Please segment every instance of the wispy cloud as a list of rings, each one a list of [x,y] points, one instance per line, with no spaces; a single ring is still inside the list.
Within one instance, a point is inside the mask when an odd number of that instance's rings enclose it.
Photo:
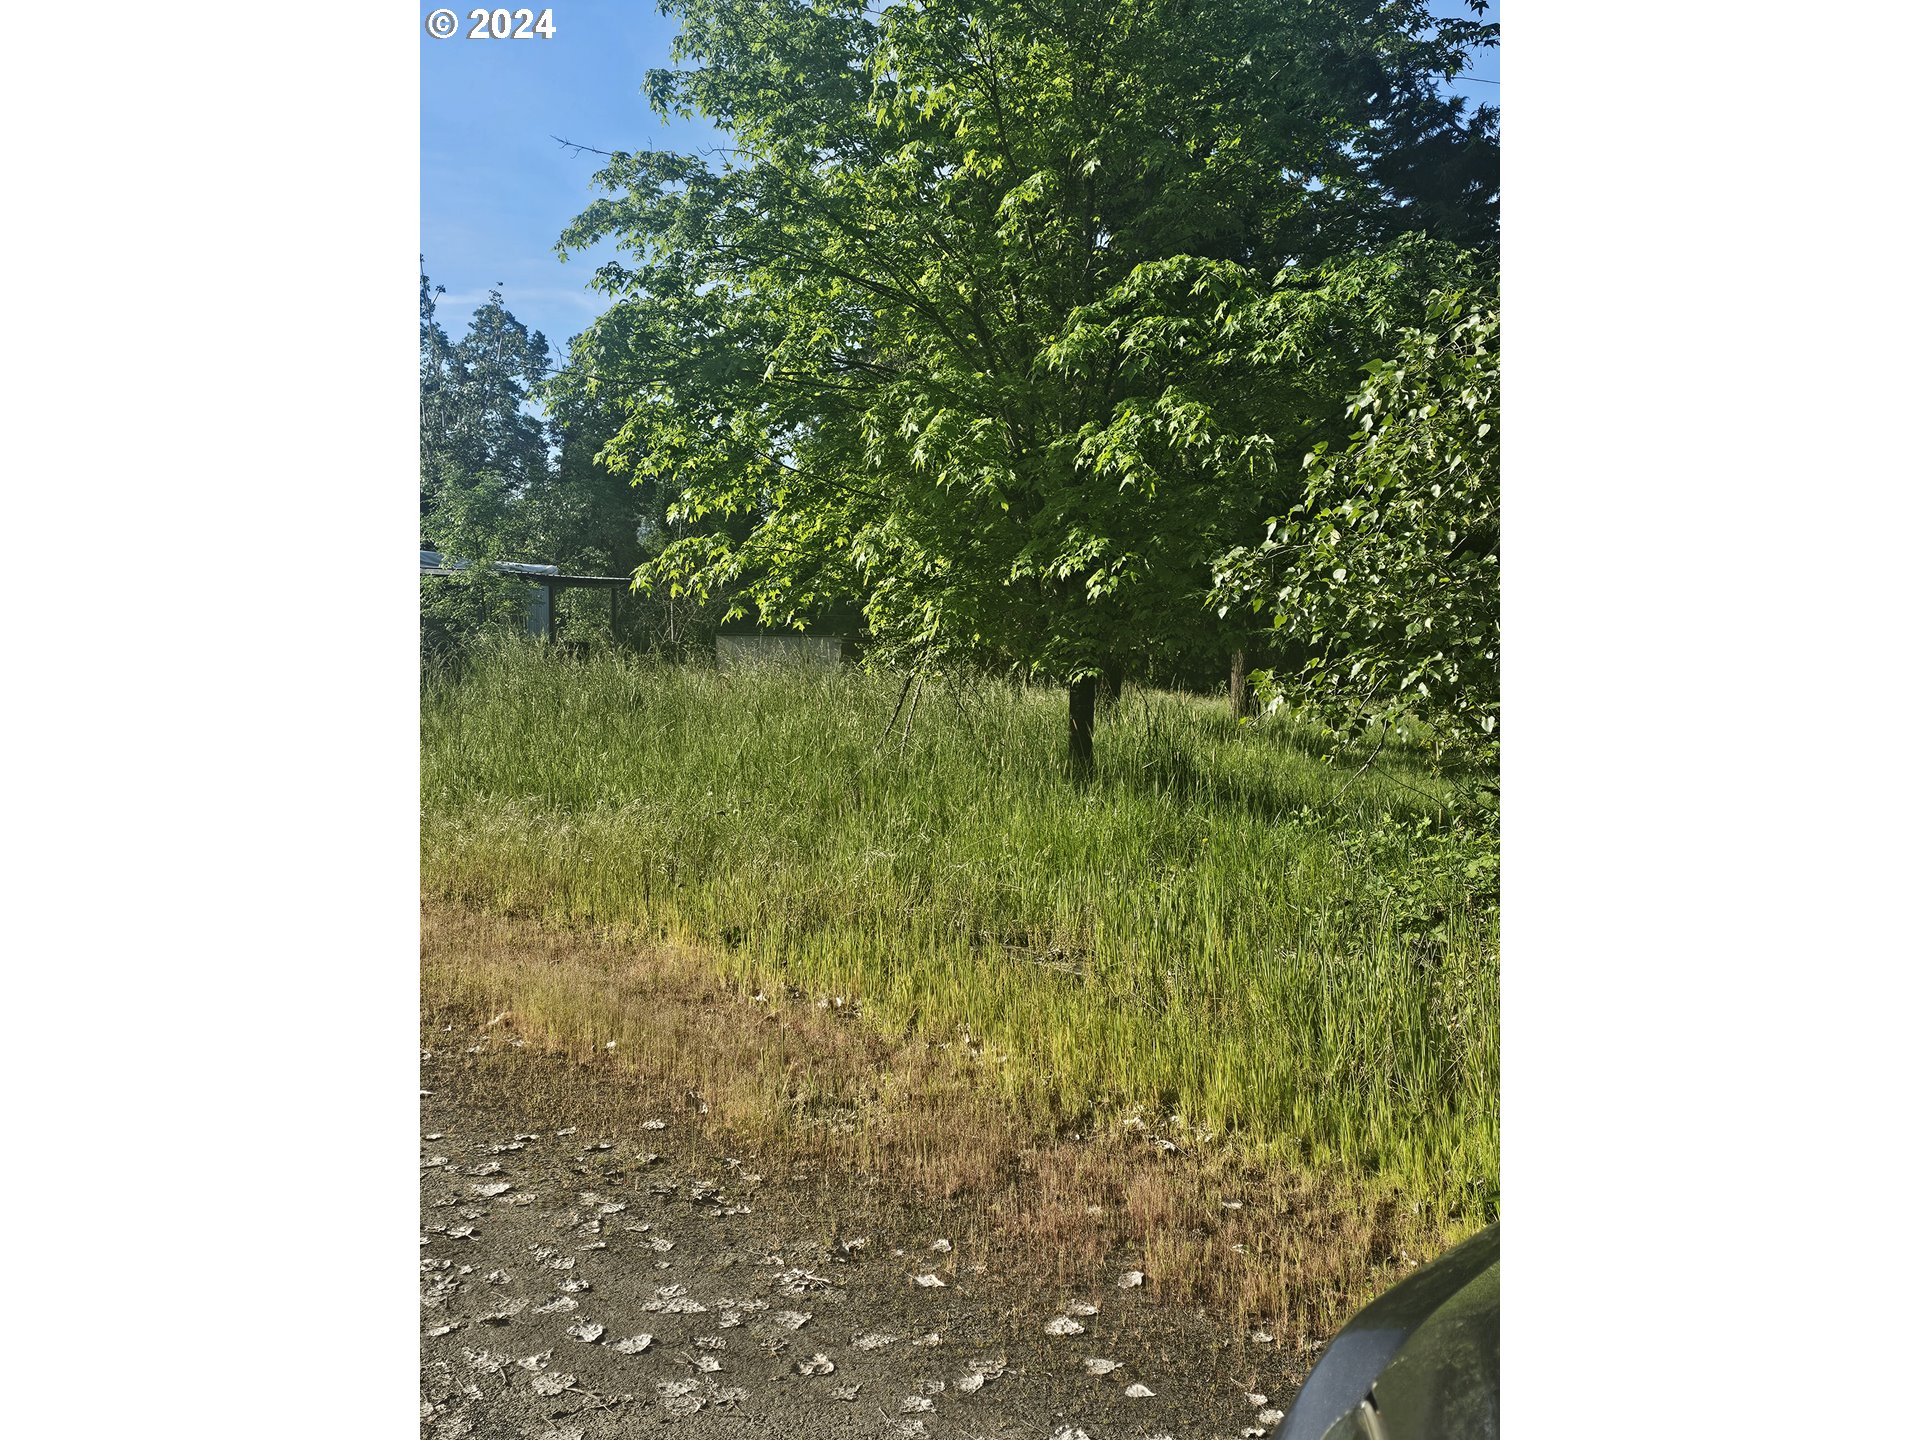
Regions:
[[[604,297],[582,290],[520,286],[509,284],[501,286],[502,297],[508,308],[514,310],[517,302],[541,306],[569,306],[589,315],[597,315],[608,307]],[[488,292],[450,292],[439,297],[439,305],[446,310],[474,310],[487,303]]]

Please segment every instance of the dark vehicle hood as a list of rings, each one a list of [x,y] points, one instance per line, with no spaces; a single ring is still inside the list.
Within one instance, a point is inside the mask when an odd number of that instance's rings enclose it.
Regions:
[[[1405,1279],[1359,1312],[1332,1342],[1313,1371],[1280,1430],[1278,1440],[1498,1440],[1498,1295],[1499,1245],[1497,1224]]]

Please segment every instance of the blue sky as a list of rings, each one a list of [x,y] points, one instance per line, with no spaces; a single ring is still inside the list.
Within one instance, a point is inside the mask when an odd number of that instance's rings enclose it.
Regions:
[[[464,331],[469,313],[498,284],[515,316],[546,335],[558,359],[567,338],[586,326],[602,307],[586,286],[596,262],[593,253],[561,261],[553,250],[563,228],[593,197],[590,179],[604,158],[562,150],[551,135],[601,149],[694,148],[715,142],[711,129],[678,121],[668,126],[652,113],[640,91],[646,70],[670,64],[669,50],[678,22],[661,16],[647,0],[562,0],[553,6],[554,39],[466,41],[464,19],[457,39],[433,40],[421,24],[421,252],[429,277],[448,291],[441,301],[441,322],[455,338]],[[451,6],[463,17],[471,6]]]
[[[562,229],[592,199],[590,180],[602,158],[564,151],[551,135],[604,150],[687,149],[713,144],[717,137],[706,125],[661,122],[640,93],[646,70],[667,64],[677,21],[659,14],[650,0],[562,0],[553,6],[554,39],[467,41],[464,19],[455,39],[436,40],[421,26],[421,253],[431,280],[448,290],[441,302],[441,323],[457,339],[471,312],[497,284],[515,316],[546,335],[558,361],[568,338],[586,326],[602,307],[586,285],[603,250],[561,261],[553,250]],[[1499,103],[1495,85],[1461,82],[1454,88],[1472,103]],[[1473,76],[1499,80],[1497,51],[1477,58]],[[1440,0],[1435,13],[1466,14],[1462,0]],[[1500,18],[1496,0],[1486,18]],[[463,17],[471,6],[451,6]]]

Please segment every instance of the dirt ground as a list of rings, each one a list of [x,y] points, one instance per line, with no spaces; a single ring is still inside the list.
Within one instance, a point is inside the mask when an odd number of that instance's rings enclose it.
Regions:
[[[1154,1303],[1134,1272],[1119,1271],[1074,1290],[1001,1266],[991,1271],[940,1233],[939,1214],[884,1192],[842,1197],[712,1147],[694,1116],[664,1113],[620,1134],[554,1112],[541,1087],[509,1083],[456,1032],[423,1050],[421,1184],[422,1436],[573,1440],[649,1435],[928,1440],[1150,1440],[1154,1437],[1256,1437],[1271,1432],[1302,1378],[1305,1363],[1205,1315]],[[565,1060],[518,1056],[516,1071]]]

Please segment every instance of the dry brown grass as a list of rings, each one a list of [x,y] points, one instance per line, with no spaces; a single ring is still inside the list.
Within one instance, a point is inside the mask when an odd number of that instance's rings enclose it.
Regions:
[[[992,1060],[968,1046],[882,1039],[848,1008],[788,992],[772,977],[747,976],[698,950],[607,930],[590,932],[430,903],[422,912],[422,1022],[433,1032],[489,1027],[488,1033],[576,1064],[495,1068],[503,1099],[566,1112],[619,1134],[666,1110],[697,1117],[714,1143],[756,1154],[762,1163],[831,1187],[885,1188],[940,1209],[960,1255],[1063,1284],[1088,1283],[1137,1266],[1155,1298],[1266,1326],[1284,1347],[1306,1348],[1327,1335],[1373,1292],[1453,1239],[1442,1228],[1348,1180],[1252,1169],[1230,1145],[1151,1116],[1099,1133],[1079,1133],[1015,1105]],[[529,1086],[569,1093],[505,1094]],[[509,1058],[512,1045],[486,1046]]]

